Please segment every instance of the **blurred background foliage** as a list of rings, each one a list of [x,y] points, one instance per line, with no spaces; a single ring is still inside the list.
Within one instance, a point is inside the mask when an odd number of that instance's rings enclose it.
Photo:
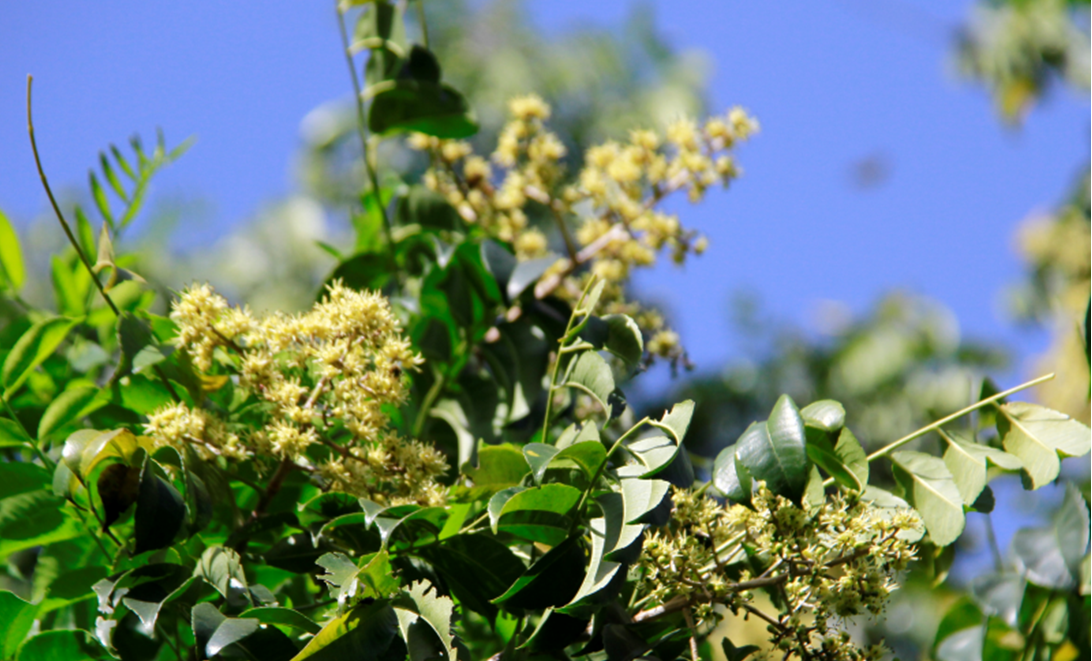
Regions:
[[[690,450],[710,459],[753,420],[761,418],[781,392],[803,402],[829,397],[843,402],[862,444],[871,448],[977,399],[985,376],[1012,363],[1005,347],[981,344],[961,336],[957,320],[941,303],[903,290],[884,296],[864,316],[854,317],[836,303],[825,304],[814,328],[800,328],[763,315],[760,302],[741,296],[733,306],[737,330],[749,348],[743,357],[726,366],[701,365],[698,374],[676,380],[672,392],[654,394],[644,404],[650,411],[687,397],[700,402],[686,441]],[[474,139],[482,152],[495,143],[507,99],[534,90],[556,109],[551,125],[569,147],[569,166],[576,169],[586,146],[639,125],[661,126],[671,117],[704,113],[707,64],[700,53],[674,50],[657,31],[649,10],[638,7],[619,31],[583,29],[546,36],[534,29],[520,2],[499,0],[484,3],[450,2],[430,4],[431,41],[448,79],[470,99],[483,129]],[[302,146],[295,163],[300,192],[263,209],[208,248],[179,250],[172,239],[174,227],[194,209],[179,201],[158,206],[137,235],[126,237],[127,251],[140,255],[131,267],[168,295],[199,275],[233,300],[246,301],[256,310],[306,308],[337,260],[323,246],[347,242],[363,167],[354,133],[354,107],[348,98],[329,101],[306,116],[301,125]],[[1070,193],[1049,212],[1033,212],[1024,220],[997,218],[997,226],[1012,227],[1013,244],[1028,264],[1023,281],[1000,284],[1014,322],[1051,328],[1051,348],[1036,361],[1036,372],[1058,372],[1058,378],[1040,388],[1035,397],[1048,406],[1089,422],[1089,373],[1085,340],[1090,261],[1089,169],[1057,175],[1074,180]],[[1008,0],[977,3],[951,50],[967,79],[990,90],[1001,120],[1017,130],[1030,108],[1060,87],[1089,94],[1089,2],[1061,0]],[[905,656],[930,647],[937,621],[956,593],[935,589],[929,577],[917,577],[893,604],[888,626],[869,633],[887,639]],[[42,257],[58,250],[62,240],[47,217],[29,226],[24,254]],[[380,157],[413,182],[425,168],[421,157],[388,140]],[[46,263],[30,263],[26,297],[35,302],[53,296]],[[902,626],[897,614],[907,608],[923,614],[910,629]],[[1074,477],[1088,498],[1088,465]]]

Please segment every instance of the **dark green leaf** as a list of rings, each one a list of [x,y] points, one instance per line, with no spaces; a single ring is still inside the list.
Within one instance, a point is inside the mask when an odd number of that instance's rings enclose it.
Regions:
[[[571,614],[579,613],[584,605],[597,605],[605,601],[599,594],[610,585],[623,566],[620,562],[609,559],[611,553],[633,544],[640,536],[645,526],[625,524],[623,495],[616,493],[609,493],[597,499],[605,516],[592,519],[589,524],[592,547],[584,578],[577,592],[563,609]]]
[[[307,633],[316,634],[321,630],[320,626],[303,614],[291,609],[279,607],[258,607],[248,609],[240,614],[240,618],[250,618],[258,620],[262,624],[284,626]]]
[[[493,601],[510,608],[529,609],[535,610],[563,605],[569,602],[578,591],[584,578],[585,554],[578,539],[570,538],[553,548],[540,558],[519,577],[504,594]]]
[[[90,413],[106,403],[102,400],[96,401],[96,397],[100,391],[96,388],[87,386],[78,386],[67,390],[59,395],[47,408],[39,423],[38,432],[39,439],[47,439],[53,432],[67,424]]]
[[[1060,468],[1060,457],[1084,456],[1092,447],[1092,432],[1088,427],[1064,414],[1044,407],[1023,402],[1011,402],[1000,406],[1001,414],[998,418],[998,432],[1002,437],[1005,450],[1021,459],[1033,489],[1038,488],[1054,480],[1058,475]]]
[[[743,482],[739,478],[735,460],[746,468],[751,478],[765,481],[767,486],[773,493],[798,501],[803,494],[808,480],[809,468],[803,420],[791,399],[783,394],[774,407],[767,423],[753,423],[741,436],[735,445],[725,449],[718,456],[714,466],[714,484],[723,493],[750,493],[741,489]]]
[[[526,570],[523,564],[506,546],[494,537],[484,534],[456,535],[446,540],[441,545],[427,548],[422,554],[438,571],[463,606],[488,617],[495,616],[496,608],[489,602],[502,594]]]
[[[140,476],[140,486],[135,515],[135,544],[134,553],[138,554],[148,550],[163,548],[170,545],[181,528],[185,518],[185,506],[181,495],[171,483],[159,475],[155,469],[156,465],[151,459],[146,459]]]
[[[39,609],[37,604],[29,604],[8,591],[0,591],[0,658],[7,659],[14,657],[17,649],[23,642],[27,634],[31,629]]]
[[[547,652],[560,651],[577,640],[587,630],[588,620],[575,617],[551,609],[547,609],[540,620],[535,630],[521,647],[528,649],[532,652]]]
[[[721,640],[721,645],[726,661],[743,661],[749,656],[760,650],[760,648],[754,645],[746,645],[738,647],[726,637]]]
[[[22,335],[5,358],[0,375],[0,384],[9,395],[19,388],[32,371],[54,352],[67,336],[78,320],[61,317],[56,317],[36,323]]]
[[[348,288],[360,291],[379,290],[385,286],[390,277],[390,259],[385,255],[378,253],[366,252],[355,255],[347,260],[340,263],[326,280],[327,284],[338,279]]]
[[[73,538],[83,534],[83,530],[75,519],[70,516],[63,500],[53,494],[51,490],[40,490],[23,493],[0,500],[0,560],[5,559],[17,550],[44,545]]]
[[[439,650],[434,647],[429,653],[421,654],[415,647],[413,638],[407,635],[407,642],[410,653],[410,661],[422,661],[438,657],[454,661],[456,657],[455,642],[452,626],[454,611],[454,602],[449,598],[440,595],[428,581],[417,581],[409,586],[402,594],[392,602],[402,625],[411,624],[419,625],[421,620],[429,626],[440,644]],[[411,615],[419,616],[419,622]]]
[[[49,489],[51,482],[51,478],[48,471],[40,466],[24,462],[0,462],[0,500],[17,495],[30,492]]]
[[[16,661],[62,661],[111,659],[111,657],[103,647],[88,632],[80,630],[60,630],[41,633],[29,639],[20,647]]]
[[[398,219],[401,225],[419,224],[424,227],[443,230],[453,230],[458,228],[462,225],[462,221],[454,207],[440,194],[420,184],[409,186],[407,194],[400,199],[398,206]]]
[[[962,498],[949,470],[942,459],[921,452],[899,451],[891,454],[896,479],[906,492],[910,504],[918,511],[933,542],[939,546],[946,546],[957,540],[964,528],[965,520]]]
[[[863,490],[864,486],[860,481],[856,474],[851,471],[834,452],[827,450],[816,444],[808,444],[806,448],[808,457],[839,484],[848,489],[859,491]]]
[[[479,130],[475,117],[465,98],[453,88],[444,84],[412,79],[393,80],[393,88],[388,88],[376,94],[372,101],[368,118],[369,130],[377,134],[384,134],[401,131],[414,131],[445,139],[457,139],[470,137]]]

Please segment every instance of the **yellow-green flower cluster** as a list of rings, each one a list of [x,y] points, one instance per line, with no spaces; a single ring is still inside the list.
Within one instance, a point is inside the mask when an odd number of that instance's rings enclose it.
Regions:
[[[148,418],[147,434],[163,443],[191,445],[204,456],[223,455],[234,458],[265,454],[323,475],[331,488],[391,503],[415,501],[430,504],[442,502],[443,492],[434,479],[448,469],[443,454],[430,446],[401,438],[390,426],[390,410],[404,403],[407,397],[406,371],[416,368],[423,360],[412,350],[386,300],[378,293],[354,291],[334,282],[323,300],[309,311],[298,315],[276,314],[257,319],[246,309],[232,308],[206,284],[187,288],[173,307],[171,318],[178,326],[178,342],[202,372],[217,370],[235,379],[237,386],[263,403],[265,423],[228,432],[230,426],[209,411],[180,404],[165,407]],[[310,451],[320,445],[326,448],[317,454]]]
[[[678,216],[660,211],[657,206],[671,193],[685,190],[693,203],[701,200],[710,185],[726,185],[740,174],[730,150],[759,130],[756,121],[739,108],[700,124],[686,118],[671,124],[663,135],[651,130],[633,130],[626,142],[610,141],[587,150],[584,168],[569,179],[562,164],[567,148],[545,125],[552,110],[539,96],[531,95],[509,101],[510,120],[501,131],[496,149],[489,159],[474,154],[468,142],[443,140],[418,134],[409,137],[410,147],[429,152],[433,164],[423,177],[426,185],[444,195],[468,224],[479,226],[496,239],[509,243],[520,261],[542,257],[549,249],[547,236],[529,220],[535,216],[558,228],[567,254],[546,271],[542,282],[557,281],[549,292],[575,303],[590,273],[609,283],[601,299],[606,313],[629,313],[649,336],[649,354],[677,361],[685,357],[677,334],[665,328],[661,314],[625,300],[624,286],[633,268],[651,266],[665,249],[680,264],[689,253],[701,254],[707,246],[706,238],[682,226]]]
[[[647,536],[639,564],[645,604],[656,605],[685,598],[698,622],[716,617],[711,606],[721,603],[734,613],[756,611],[750,601],[755,589],[775,590],[785,604],[778,616],[769,616],[772,645],[789,656],[844,661],[879,658],[880,649],[859,650],[837,624],[842,619],[864,613],[880,616],[891,593],[897,586],[896,577],[916,555],[911,539],[920,536],[921,521],[914,511],[881,509],[862,502],[856,494],[830,496],[820,506],[806,509],[770,492],[761,482],[752,499],[752,507],[733,505],[722,507],[712,500],[689,491],[675,490],[672,523]],[[751,561],[764,563],[760,574],[735,564],[749,555]]]

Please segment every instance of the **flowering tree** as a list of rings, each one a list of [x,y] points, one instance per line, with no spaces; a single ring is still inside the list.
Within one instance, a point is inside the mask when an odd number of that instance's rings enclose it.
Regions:
[[[513,99],[493,153],[479,156],[466,140],[478,130],[475,115],[430,50],[422,3],[414,43],[404,22],[405,3],[339,4],[342,37],[356,95],[359,139],[364,156],[353,252],[342,255],[310,311],[257,316],[197,283],[180,292],[166,317],[150,312],[154,296],[115,248],[155,170],[181,154],[160,141],[150,155],[138,141],[130,158],[115,148],[91,182],[101,227],[77,209],[72,222],[53,204],[71,247],[54,261],[56,310],[35,309],[18,296],[25,277],[19,244],[6,222],[0,259],[5,304],[0,431],[0,554],[9,562],[0,604],[0,659],[560,659],[711,658],[715,650],[733,661],[771,652],[785,659],[882,659],[883,646],[859,647],[846,626],[856,616],[882,617],[886,600],[918,557],[933,561],[961,535],[967,512],[992,509],[988,480],[1002,472],[1020,473],[1031,490],[1057,479],[1062,458],[1089,453],[1089,429],[1059,412],[1005,398],[1048,377],[997,393],[867,454],[839,402],[824,399],[801,407],[786,395],[700,472],[683,444],[697,404],[683,400],[660,416],[635,416],[621,386],[652,360],[686,361],[679,339],[657,311],[626,297],[628,275],[667,254],[677,263],[705,250],[705,240],[660,205],[676,192],[698,203],[709,188],[737,178],[733,147],[756,134],[758,123],[739,108],[705,121],[679,120],[661,132],[635,127],[627,140],[593,146],[575,174],[566,169],[567,145],[549,130],[550,107],[534,94]],[[1073,644],[1065,621],[1078,618],[1087,571],[1088,511],[1074,490],[1055,529],[1029,539],[1056,591],[1023,602],[1035,611],[1025,645],[1039,659]],[[1016,658],[1007,634],[1017,626],[1001,598],[957,611],[938,639],[937,656],[953,658],[976,645],[993,658]],[[376,157],[379,143],[402,139],[431,164],[418,181],[404,180]],[[764,650],[712,633],[725,618],[759,620],[769,632]],[[990,410],[994,435],[952,430],[949,423],[976,410]],[[943,457],[902,448],[934,430],[946,443]]]

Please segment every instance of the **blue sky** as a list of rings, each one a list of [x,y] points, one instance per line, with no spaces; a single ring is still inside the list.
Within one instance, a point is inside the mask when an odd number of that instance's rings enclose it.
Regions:
[[[737,352],[728,324],[730,292],[746,289],[759,295],[771,315],[804,324],[812,322],[818,300],[838,300],[861,312],[884,291],[900,286],[930,295],[954,309],[966,335],[1004,342],[1019,349],[1021,361],[1045,344],[1045,334],[1015,330],[999,306],[1000,289],[1022,273],[1010,239],[1015,224],[1033,209],[1047,209],[1063,195],[1077,167],[1089,158],[1089,100],[1063,91],[1054,95],[1017,131],[1000,125],[984,91],[957,79],[951,65],[952,31],[966,15],[969,2],[828,0],[820,2],[654,2],[659,26],[674,47],[704,51],[712,64],[710,99],[713,110],[740,103],[761,119],[763,133],[738,154],[746,174],[729,192],[713,194],[702,207],[679,205],[686,222],[711,236],[711,250],[682,269],[662,268],[637,278],[642,291],[668,306],[698,366],[714,369]],[[26,73],[35,73],[35,121],[45,164],[54,184],[82,186],[100,148],[138,131],[150,138],[161,125],[171,142],[196,134],[199,143],[156,181],[155,196],[196,195],[213,206],[182,229],[207,240],[292,190],[291,165],[302,117],[321,102],[346,95],[348,87],[332,11],[323,3],[78,3],[51,1],[9,4],[0,31],[0,209],[23,221],[46,208],[27,145],[23,104]],[[534,19],[549,32],[584,23],[620,26],[632,3],[618,0],[595,2],[528,2]],[[880,163],[888,175],[869,189],[854,185],[852,170],[862,162]]]

